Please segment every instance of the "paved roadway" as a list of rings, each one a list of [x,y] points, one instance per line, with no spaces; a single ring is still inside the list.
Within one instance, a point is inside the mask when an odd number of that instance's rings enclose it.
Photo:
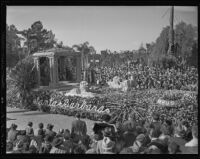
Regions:
[[[42,112],[36,111],[28,111],[17,108],[12,108],[8,107],[7,110],[7,128],[9,128],[12,123],[14,123],[18,125],[18,130],[23,129],[26,127],[28,122],[31,121],[33,122],[33,128],[35,129],[37,128],[39,123],[42,122],[44,123],[44,128],[46,128],[46,126],[49,122],[50,123],[54,125],[54,129],[53,130],[57,132],[60,128],[67,129],[69,129],[71,132],[71,124],[74,119],[75,121],[75,118],[74,117],[70,117],[66,115],[54,114],[50,114]],[[94,123],[95,122],[87,119],[81,119],[84,120],[86,122],[87,126],[87,131],[89,135],[92,133],[92,128]]]

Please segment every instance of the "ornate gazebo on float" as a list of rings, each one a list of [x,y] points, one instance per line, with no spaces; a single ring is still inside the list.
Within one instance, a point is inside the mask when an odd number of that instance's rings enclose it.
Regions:
[[[56,87],[59,82],[59,74],[64,75],[64,74],[67,75],[66,69],[66,65],[67,61],[66,60],[70,61],[69,60],[73,59],[73,65],[72,67],[74,71],[73,74],[74,77],[73,82],[80,82],[82,79],[81,80],[82,70],[84,73],[85,67],[84,68],[82,67],[86,65],[85,63],[87,62],[86,57],[81,57],[83,56],[81,53],[81,52],[74,51],[73,49],[68,49],[54,48],[52,49],[40,52],[37,52],[33,54],[34,62],[36,66],[37,70],[38,82],[38,87],[42,86],[41,85],[41,75],[46,75],[46,73],[41,72],[40,68],[41,58],[46,58],[48,62],[46,62],[49,68],[48,72],[49,76],[49,81],[47,85],[48,86],[52,88],[52,87]]]

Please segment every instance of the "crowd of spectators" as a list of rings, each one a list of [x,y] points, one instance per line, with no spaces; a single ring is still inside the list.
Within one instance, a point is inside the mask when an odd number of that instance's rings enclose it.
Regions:
[[[105,83],[114,78],[112,77],[119,76],[121,80],[122,81],[123,81],[127,78],[133,81],[133,87],[136,89],[148,89],[152,88],[163,89],[177,89],[179,90],[186,86],[191,85],[196,85],[198,82],[198,72],[197,68],[191,67],[190,66],[183,68],[173,67],[165,69],[159,66],[150,67],[141,65],[142,64],[132,64],[134,63],[127,64],[125,63],[120,65],[116,65],[112,67],[108,66],[101,66],[96,68],[96,79],[102,83],[106,84]]]
[[[27,127],[23,130],[17,130],[17,125],[13,124],[11,126],[7,131],[7,144],[6,149],[7,153],[36,153],[43,154],[41,153],[60,154],[198,154],[198,128],[197,123],[190,127],[186,121],[178,121],[174,122],[169,119],[162,121],[160,120],[160,115],[156,111],[153,115],[153,121],[149,122],[142,120],[138,122],[135,121],[132,114],[130,114],[128,120],[123,123],[110,124],[111,117],[106,114],[102,117],[102,121],[94,124],[93,130],[93,134],[87,135],[87,126],[85,121],[81,120],[79,112],[76,115],[76,120],[72,121],[71,131],[68,129],[61,129],[57,132],[54,131],[52,123],[47,125],[45,130],[43,122],[38,124],[38,128],[34,130],[32,122],[28,122]]]

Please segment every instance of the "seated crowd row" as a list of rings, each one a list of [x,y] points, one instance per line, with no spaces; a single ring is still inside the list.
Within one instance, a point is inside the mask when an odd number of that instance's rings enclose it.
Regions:
[[[185,121],[178,121],[174,123],[169,119],[162,123],[160,122],[158,113],[154,113],[152,122],[148,123],[144,120],[142,120],[138,123],[134,122],[133,115],[129,114],[129,119],[123,123],[109,124],[110,116],[108,115],[103,116],[102,123],[94,123],[93,134],[89,136],[87,133],[87,127],[86,122],[80,119],[80,114],[76,114],[76,120],[72,122],[71,133],[69,129],[61,129],[56,133],[53,129],[53,124],[48,124],[45,130],[43,123],[38,123],[38,128],[34,130],[32,127],[34,123],[29,122],[25,130],[17,130],[17,125],[13,124],[11,126],[7,131],[7,144],[6,149],[7,153],[29,153],[72,154],[198,154],[198,128],[197,123],[191,126]]]

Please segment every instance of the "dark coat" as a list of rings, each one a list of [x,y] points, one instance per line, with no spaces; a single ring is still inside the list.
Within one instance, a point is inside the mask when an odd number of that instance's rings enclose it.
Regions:
[[[85,122],[81,120],[76,120],[72,122],[71,132],[72,136],[74,135],[85,136],[87,133],[87,127]]]
[[[45,132],[45,136],[48,135],[50,136],[52,140],[54,140],[52,139],[56,136],[56,132],[55,132],[51,130],[47,129]]]

